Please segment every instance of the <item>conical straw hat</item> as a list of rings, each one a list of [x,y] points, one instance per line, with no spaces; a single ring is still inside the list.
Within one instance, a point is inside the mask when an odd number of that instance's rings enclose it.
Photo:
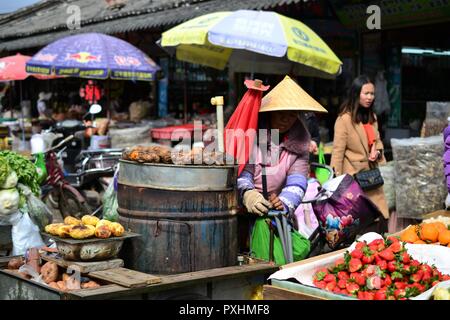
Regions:
[[[263,112],[287,110],[309,111],[318,112],[329,112],[307,93],[294,81],[289,76],[285,76],[285,78],[278,84],[263,98],[259,112]]]

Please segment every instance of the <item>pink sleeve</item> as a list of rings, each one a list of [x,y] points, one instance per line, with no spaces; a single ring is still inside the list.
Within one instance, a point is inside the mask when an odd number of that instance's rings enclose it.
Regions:
[[[300,174],[306,177],[308,177],[309,169],[309,165],[308,160],[298,157],[296,159],[289,169],[287,175],[298,174]]]

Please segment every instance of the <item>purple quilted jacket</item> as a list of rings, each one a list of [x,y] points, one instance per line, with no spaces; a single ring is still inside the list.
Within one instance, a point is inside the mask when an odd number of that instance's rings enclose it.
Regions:
[[[448,191],[450,194],[450,125],[444,129],[444,153],[443,158],[444,168],[446,179]]]

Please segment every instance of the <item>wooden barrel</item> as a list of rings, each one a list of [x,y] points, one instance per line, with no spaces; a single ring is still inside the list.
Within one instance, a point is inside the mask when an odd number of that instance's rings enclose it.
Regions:
[[[237,172],[237,166],[213,166],[150,164],[142,164],[121,160],[118,182],[118,204],[119,220],[125,228],[142,235],[125,243],[121,254],[128,267],[144,272],[158,274],[168,274],[189,272],[235,265],[237,260],[238,249],[237,236],[237,193],[235,188]]]

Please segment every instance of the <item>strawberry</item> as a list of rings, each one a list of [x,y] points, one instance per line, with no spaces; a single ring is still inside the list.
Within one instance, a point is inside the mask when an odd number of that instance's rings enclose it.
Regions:
[[[420,282],[424,273],[422,270],[418,270],[418,271],[410,276],[410,280],[413,282]]]
[[[314,273],[313,280],[317,280],[319,281],[323,280],[328,273],[328,270],[326,269],[322,269],[318,270],[315,274]]]
[[[360,286],[364,286],[366,282],[366,277],[364,277],[361,273],[355,272],[350,276],[350,280],[351,279]]]
[[[334,282],[328,282],[325,287],[325,290],[330,291],[332,292],[336,287],[336,281],[332,281]]]
[[[441,272],[434,268],[433,269],[432,277],[435,278],[440,279],[442,276]]]
[[[425,264],[422,264],[421,266],[420,264],[420,269],[425,272],[429,272],[431,276],[432,271],[432,269],[429,265]],[[414,259],[411,263],[411,265],[413,265],[413,261],[415,261]]]
[[[347,281],[342,279],[340,279],[337,283],[337,287],[342,288],[340,289],[345,289],[346,287],[346,285]]]
[[[331,270],[333,273],[337,273],[338,272],[346,269],[346,262],[344,258],[340,258],[335,261],[334,266]]]
[[[406,296],[406,292],[405,289],[398,289],[394,291],[394,295],[396,299],[404,298]]]
[[[393,272],[397,270],[397,265],[395,261],[389,261],[387,264],[387,269],[389,272]]]
[[[419,283],[414,283],[409,286],[413,287],[417,288],[417,289],[419,292],[420,293],[424,292],[425,288],[426,287],[422,285]]]
[[[398,237],[393,236],[389,236],[388,238],[387,236],[386,243],[389,245],[393,243],[398,242],[400,241]]]
[[[357,294],[357,298],[360,300],[364,300],[365,296],[365,292],[362,291],[358,291]]]
[[[394,280],[399,279],[403,279],[403,277],[402,273],[396,271],[391,274],[391,279]]]
[[[413,259],[412,261],[411,259],[410,265],[414,267],[418,267],[422,264],[418,261]]]
[[[374,293],[372,292],[366,292],[368,291],[364,292],[364,300],[374,300]]]
[[[351,283],[347,282],[346,287],[347,291],[351,294],[352,294],[352,295],[357,293],[360,288],[359,288],[358,284],[354,283]]]
[[[421,283],[427,283],[431,281],[431,272],[429,271],[424,271],[422,277],[421,281],[423,282]],[[422,270],[423,272],[423,269]]]
[[[362,264],[361,260],[356,258],[351,258],[349,262],[349,271],[351,272],[355,272],[361,269],[362,268]]]
[[[343,266],[345,266],[345,262],[344,258],[340,258],[336,260],[334,266],[339,268]]]
[[[390,286],[392,284],[392,280],[390,276],[387,274],[386,275],[384,279],[384,282],[385,286]]]
[[[326,285],[326,282],[324,281],[313,280],[313,283],[317,288],[321,289],[325,289]]]
[[[405,274],[412,274],[416,272],[418,268],[407,264],[403,264],[402,269],[401,267],[401,272]]]
[[[374,300],[386,300],[386,293],[381,291],[376,291],[378,292],[375,292],[374,296]]]
[[[411,261],[410,255],[409,255],[406,251],[402,253],[400,257],[400,261],[401,261],[405,264],[409,264]]]
[[[387,263],[388,265],[387,261],[383,260],[381,260],[375,264],[382,270],[386,270],[387,268]]]
[[[323,280],[328,283],[331,282],[336,282],[336,279],[334,275],[332,274],[327,274],[324,278]]]
[[[356,249],[362,250],[363,247],[366,246],[366,242],[364,240],[363,242],[357,241],[355,248]]]
[[[431,285],[433,287],[439,283],[441,282],[437,280],[436,280],[432,282]]]
[[[378,252],[377,252],[375,253],[374,254],[375,259],[374,259],[376,263],[380,262],[381,261],[386,261],[384,260],[379,256]]]
[[[361,259],[363,255],[363,251],[359,249],[354,249],[356,250],[353,250],[350,254],[352,258]]]
[[[441,276],[443,277],[439,280],[444,281],[450,280],[450,275],[445,274]]]
[[[388,248],[389,249],[394,253],[397,253],[401,251],[402,250],[402,246],[400,242],[395,242],[391,244]]]
[[[367,247],[366,246],[363,250],[362,263],[366,264],[370,264],[375,258],[374,254],[372,253],[376,252],[371,250]]]
[[[405,297],[413,297],[418,295],[419,294],[420,294],[419,290],[415,287],[414,286],[410,287],[407,287],[405,290]]]
[[[407,283],[406,282],[402,282],[400,281],[398,282],[394,282],[394,286],[398,289],[405,289],[407,287]]]
[[[366,284],[367,288],[371,290],[376,289],[380,289],[381,287],[381,278],[378,276],[372,276],[368,278],[367,279]]]
[[[345,280],[349,279],[349,274],[345,271],[340,271],[339,273],[338,271],[337,278],[341,280]]]
[[[392,250],[388,248],[389,249],[384,249],[383,251],[379,252],[379,256],[385,260],[387,261],[391,261],[394,260],[395,257],[393,252]]]
[[[340,288],[336,286],[333,290],[333,293],[340,294],[342,293]]]

